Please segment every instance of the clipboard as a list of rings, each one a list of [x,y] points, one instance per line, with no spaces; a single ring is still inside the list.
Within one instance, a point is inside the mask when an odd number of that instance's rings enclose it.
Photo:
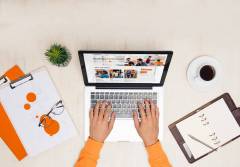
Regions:
[[[216,148],[201,156],[197,158],[194,158],[194,156],[191,156],[191,151],[179,130],[177,126],[177,124],[178,124],[192,116],[198,113],[207,107],[211,106],[214,103],[222,99],[224,100],[232,115],[236,121],[239,127],[240,125],[240,108],[237,108],[233,100],[229,94],[227,93],[225,93],[220,96],[216,98],[202,106],[190,113],[178,120],[169,125],[168,127],[184,155],[188,161],[189,163],[193,163],[210,154],[218,150],[218,148],[222,147],[227,144],[235,140],[240,137],[240,134],[227,142],[222,144],[220,147]]]
[[[30,73],[22,75],[9,83],[4,84],[0,88],[0,100],[7,116],[12,124],[26,152],[25,156],[16,157],[20,160],[27,156],[34,156],[55,146],[68,139],[77,135],[76,129],[52,80],[46,68],[42,67],[35,70]]]

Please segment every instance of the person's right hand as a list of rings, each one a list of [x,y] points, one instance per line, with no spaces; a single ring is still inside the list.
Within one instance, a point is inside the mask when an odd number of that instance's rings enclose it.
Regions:
[[[138,119],[138,114],[137,112],[133,112],[133,115],[135,127],[140,137],[142,138],[145,145],[145,146],[149,146],[154,144],[158,141],[159,125],[159,110],[157,106],[150,100],[146,100],[144,101],[145,105],[145,109],[144,110],[144,105],[141,103],[138,104],[138,106],[141,116],[141,120]]]

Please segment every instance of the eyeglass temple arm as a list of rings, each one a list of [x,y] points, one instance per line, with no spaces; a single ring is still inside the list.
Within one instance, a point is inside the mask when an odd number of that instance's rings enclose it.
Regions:
[[[58,108],[63,107],[63,103],[61,106],[57,106],[60,102],[61,104],[62,102],[62,100],[60,100],[56,103],[55,107],[56,105],[57,107],[55,108]],[[53,111],[54,107],[52,107],[50,111],[45,115],[48,116],[49,116],[52,111]],[[39,124],[39,128],[40,127],[44,119],[42,119]]]
[[[53,110],[53,107],[52,109],[44,116],[49,116],[50,114]],[[39,124],[39,128],[40,127],[42,123],[44,120],[45,119],[42,119]],[[40,119],[41,119],[41,118],[40,117]]]

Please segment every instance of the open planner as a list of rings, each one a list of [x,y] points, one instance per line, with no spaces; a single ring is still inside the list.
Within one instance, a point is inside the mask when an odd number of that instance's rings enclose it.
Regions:
[[[22,74],[20,78],[15,79],[10,82],[6,82],[0,86],[0,122],[1,128],[6,128],[1,130],[1,134],[5,134],[4,136],[0,136],[9,147],[19,160],[21,160],[27,156],[33,156],[51,148],[60,143],[76,135],[77,133],[76,129],[57,90],[46,68],[42,67],[42,68],[37,69],[28,74]],[[7,131],[11,132],[13,134],[9,136]],[[8,130],[7,127],[14,127]],[[16,141],[14,145],[10,143]]]
[[[206,104],[189,114],[170,125],[169,128],[177,142],[182,151],[189,162],[192,163],[217,150],[217,149],[234,140],[240,136],[240,109],[236,107],[232,99],[229,94],[226,93]]]

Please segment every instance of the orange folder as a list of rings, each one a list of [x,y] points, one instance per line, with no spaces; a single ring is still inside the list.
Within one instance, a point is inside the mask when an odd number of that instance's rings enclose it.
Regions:
[[[27,153],[15,130],[4,109],[1,103],[0,104],[0,137],[10,149],[19,161],[20,160],[21,160],[27,156]],[[8,80],[13,81],[18,79],[24,76],[25,75],[21,69],[16,65],[15,65],[4,74],[3,77],[8,78]]]

